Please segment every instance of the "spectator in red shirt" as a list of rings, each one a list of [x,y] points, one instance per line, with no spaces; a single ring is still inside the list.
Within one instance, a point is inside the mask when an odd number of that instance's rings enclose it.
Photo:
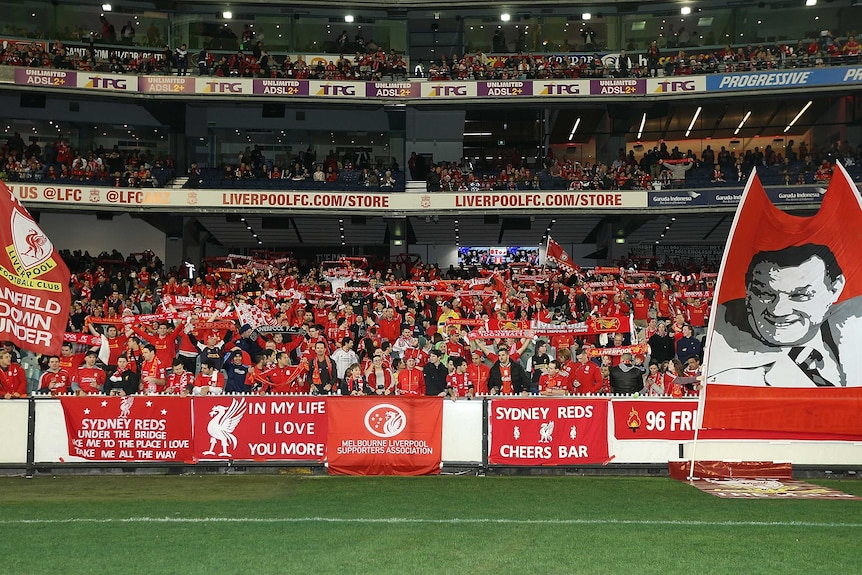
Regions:
[[[603,383],[601,368],[589,359],[589,354],[586,349],[581,349],[576,357],[578,361],[572,374],[574,388],[577,394],[595,394],[601,391]]]
[[[85,356],[85,361],[84,365],[77,369],[72,378],[72,390],[81,395],[101,393],[104,384],[106,380],[106,372],[100,368],[96,367],[97,355],[96,351],[88,351]]]
[[[166,379],[166,371],[164,365],[159,359],[156,354],[156,347],[151,344],[147,344],[141,349],[143,360],[140,369],[140,378],[142,389],[145,393],[150,394],[160,393],[164,390]]]
[[[396,314],[394,309],[389,307],[384,310],[382,317],[378,321],[378,333],[380,337],[386,339],[391,343],[395,343],[399,336],[401,324],[401,318]]]
[[[48,358],[48,369],[41,375],[40,380],[39,389],[41,393],[49,393],[52,395],[61,395],[69,392],[71,384],[71,378],[68,372],[60,367],[60,358],[55,355]]]
[[[0,349],[0,398],[9,399],[23,397],[27,397],[27,382],[24,370],[21,365],[12,361],[12,356],[10,352],[4,349]]]
[[[200,371],[195,378],[193,384],[193,394],[202,396],[209,395],[221,395],[224,391],[225,382],[224,377],[221,372],[216,370],[213,360],[205,359],[201,361],[201,367]]]

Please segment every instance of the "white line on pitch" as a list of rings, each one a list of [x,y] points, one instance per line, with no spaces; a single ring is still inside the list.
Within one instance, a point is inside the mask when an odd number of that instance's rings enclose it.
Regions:
[[[815,527],[838,528],[862,528],[862,523],[819,522],[797,521],[727,521],[620,519],[548,519],[460,518],[439,519],[427,518],[349,518],[327,517],[289,517],[267,518],[240,517],[129,517],[127,518],[67,518],[45,519],[10,519],[0,520],[0,525],[24,525],[85,523],[104,524],[142,523],[189,524],[212,523],[315,523],[398,524],[516,524],[543,525],[645,525],[714,526]]]

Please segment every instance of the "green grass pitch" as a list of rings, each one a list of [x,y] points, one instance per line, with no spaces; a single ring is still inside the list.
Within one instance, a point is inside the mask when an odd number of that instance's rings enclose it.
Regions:
[[[457,477],[382,478],[221,474],[172,476],[129,476],[95,475],[0,479],[0,574],[265,574],[295,573],[362,574],[483,573],[495,575],[549,573],[696,574],[859,573],[862,550],[862,501],[800,500],[721,500],[672,479],[639,477]],[[862,481],[848,479],[816,482],[860,496]]]

